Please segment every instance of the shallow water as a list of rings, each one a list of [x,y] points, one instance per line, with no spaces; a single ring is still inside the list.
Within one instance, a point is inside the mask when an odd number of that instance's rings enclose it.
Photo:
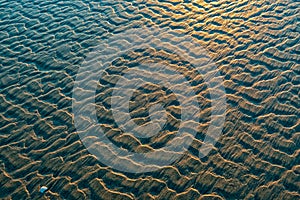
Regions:
[[[209,198],[224,199],[300,199],[300,150],[300,109],[299,86],[300,88],[299,22],[300,4],[295,1],[175,1],[90,1],[86,0],[68,1],[44,1],[36,0],[6,1],[0,0],[0,171],[0,199],[186,199]],[[140,125],[149,121],[149,101],[165,104],[168,115],[166,125],[161,133],[149,139],[140,139],[129,134],[121,134],[110,111],[112,88],[125,70],[141,63],[146,59],[151,62],[163,61],[167,65],[179,70],[187,77],[196,93],[201,108],[198,132],[186,154],[175,162],[157,171],[137,174],[118,171],[102,163],[84,147],[75,126],[72,106],[73,88],[77,73],[91,51],[105,39],[128,30],[156,25],[162,28],[170,28],[176,33],[191,37],[207,51],[211,59],[215,64],[223,81],[227,102],[226,119],[221,136],[208,156],[200,159],[198,154],[208,128],[211,113],[210,106],[209,91],[203,80],[187,69],[189,64],[182,58],[167,52],[163,52],[156,49],[131,52],[115,59],[103,80],[99,82],[96,95],[97,119],[103,126],[106,134],[116,145],[137,152],[146,152],[164,146],[174,135],[178,129],[182,110],[175,95],[168,90],[151,84],[143,86],[133,95],[130,105],[131,117]],[[50,189],[44,194],[39,193],[40,186],[46,186]]]

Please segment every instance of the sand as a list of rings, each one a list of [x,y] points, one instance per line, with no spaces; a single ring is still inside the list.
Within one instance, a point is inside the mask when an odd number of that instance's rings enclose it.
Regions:
[[[10,1],[0,0],[0,178],[0,199],[300,199],[300,74],[299,23],[300,3],[291,0],[243,1],[95,1],[82,0],[52,1],[28,0]],[[176,32],[191,36],[207,51],[219,70],[226,93],[227,106],[225,123],[221,136],[207,156],[200,159],[198,155],[209,124],[211,102],[208,97],[208,89],[200,78],[192,75],[185,71],[195,81],[193,88],[201,105],[201,119],[196,137],[183,157],[157,171],[145,173],[130,173],[119,171],[103,163],[85,148],[74,123],[74,115],[72,109],[72,91],[78,70],[88,55],[98,43],[111,35],[134,28],[154,25],[170,28]],[[154,50],[132,53],[115,60],[109,68],[107,76],[99,82],[96,99],[98,120],[102,125],[106,135],[118,146],[136,152],[147,152],[163,146],[172,138],[178,129],[181,109],[175,96],[169,91],[150,84],[144,86],[135,93],[130,104],[131,116],[138,125],[149,121],[147,101],[162,103],[167,107],[168,116],[164,131],[148,139],[140,139],[129,134],[123,134],[114,122],[112,114],[109,110],[111,89],[124,70],[146,59],[154,61],[162,61],[166,64],[175,67],[188,66],[179,57]],[[49,190],[42,195],[39,191],[42,186],[46,186]]]

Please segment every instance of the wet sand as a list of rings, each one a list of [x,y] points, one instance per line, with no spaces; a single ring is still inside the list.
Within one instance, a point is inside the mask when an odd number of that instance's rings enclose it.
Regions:
[[[67,1],[42,1],[36,0],[6,1],[0,0],[0,165],[0,199],[262,199],[300,199],[300,89],[299,2],[290,0],[284,1],[175,1],[89,1],[85,0]],[[209,55],[216,64],[224,81],[227,103],[226,120],[222,135],[207,157],[198,158],[198,150],[201,146],[209,123],[210,101],[207,97],[207,89],[199,79],[194,86],[202,110],[198,133],[186,155],[173,164],[158,171],[140,174],[126,173],[118,171],[100,162],[84,147],[74,124],[72,108],[72,89],[79,68],[90,51],[102,40],[110,35],[129,29],[153,25],[170,28],[178,32],[192,36],[208,51]],[[134,52],[115,61],[104,80],[99,81],[96,100],[98,121],[102,123],[108,137],[117,145],[137,152],[144,152],[164,145],[176,132],[181,108],[173,95],[150,84],[141,89],[134,94],[131,105],[132,116],[139,125],[147,122],[146,99],[160,102],[155,97],[168,96],[164,100],[169,114],[166,131],[148,140],[140,140],[130,135],[122,135],[113,122],[112,114],[109,112],[111,88],[116,82],[115,77],[121,76],[122,70],[142,61],[145,57],[150,60],[161,60],[173,67],[181,67],[185,63],[176,57],[155,51]],[[50,189],[44,195],[39,192],[40,186],[46,186]]]

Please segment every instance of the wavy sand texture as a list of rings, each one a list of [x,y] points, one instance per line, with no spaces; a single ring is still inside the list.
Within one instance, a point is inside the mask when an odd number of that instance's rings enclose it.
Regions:
[[[113,1],[68,0],[64,1],[50,0],[0,0],[0,172],[0,199],[258,199],[300,199],[300,97],[300,68],[299,23],[300,3],[292,0],[242,1],[182,1],[176,0],[144,1],[121,0]],[[118,172],[102,164],[85,149],[75,129],[72,117],[72,89],[77,71],[85,57],[100,40],[111,34],[134,27],[146,25],[157,25],[170,28],[192,36],[205,48],[216,63],[223,77],[228,107],[223,135],[208,156],[202,159],[197,158],[197,150],[201,145],[202,133],[198,134],[187,154],[173,165],[152,173],[144,174],[130,174]],[[133,151],[150,151],[156,144],[163,145],[168,138],[162,134],[147,141],[141,141],[129,135],[122,136],[114,126],[111,115],[108,111],[109,105],[110,84],[114,83],[114,75],[120,75],[118,70],[142,59],[145,55],[135,52],[117,60],[104,81],[100,82],[97,99],[98,103],[98,117],[103,123],[110,138],[117,144]],[[134,95],[132,106],[132,116],[138,124],[147,121],[147,115],[140,100],[146,97],[150,99],[155,95],[168,97],[165,103],[170,105],[167,134],[170,138],[176,129],[176,121],[180,112],[172,95],[152,85],[147,85]],[[195,88],[203,102],[203,116],[209,116],[209,102],[206,98],[207,91],[203,85],[199,84]],[[180,61],[170,55],[156,56],[160,53],[154,51],[147,54],[149,59],[162,59],[176,67]],[[45,184],[50,190],[44,195],[39,194],[39,187]],[[203,118],[200,128],[205,131],[209,118]],[[140,103],[134,104],[135,99]]]

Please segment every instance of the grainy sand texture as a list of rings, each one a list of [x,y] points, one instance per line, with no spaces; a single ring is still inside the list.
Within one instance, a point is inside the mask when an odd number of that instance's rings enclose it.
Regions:
[[[218,1],[176,0],[16,0],[0,0],[0,199],[24,200],[29,199],[114,199],[181,199],[186,200],[203,199],[268,199],[300,199],[300,21],[300,2],[296,0],[224,0]],[[116,57],[108,64],[102,78],[94,82],[96,86],[94,110],[85,110],[95,116],[104,134],[116,147],[140,154],[152,152],[165,146],[176,137],[185,112],[175,93],[169,88],[149,81],[158,78],[157,69],[140,71],[140,78],[147,82],[133,92],[128,105],[130,117],[138,126],[144,126],[161,114],[154,105],[160,105],[165,109],[164,124],[159,119],[156,127],[162,130],[154,134],[151,128],[147,129],[148,138],[137,137],[130,128],[123,131],[119,125],[128,123],[112,112],[112,94],[123,86],[116,84],[129,69],[151,63],[160,63],[181,73],[187,79],[179,79],[173,87],[182,91],[183,82],[189,84],[199,105],[199,111],[194,115],[200,117],[195,126],[188,126],[185,130],[186,139],[191,131],[196,133],[185,153],[175,161],[157,170],[138,173],[117,169],[106,161],[113,163],[118,161],[109,156],[110,148],[99,158],[88,149],[75,122],[80,119],[84,127],[90,120],[83,117],[74,119],[74,87],[77,78],[81,76],[82,102],[90,90],[85,87],[94,71],[83,71],[87,59],[100,43],[118,34],[144,27],[168,28],[173,33],[155,42],[187,51],[191,57],[175,54],[164,49],[154,48],[137,49],[118,54],[127,43],[119,39],[109,54]],[[207,156],[199,157],[199,150],[203,145],[211,123],[213,102],[211,98],[213,93],[220,94],[220,98],[226,98],[225,120],[220,137],[211,139],[215,141]],[[211,60],[218,72],[212,70],[211,87],[207,85],[205,78],[195,71],[189,59],[199,53],[196,49],[177,39],[176,34],[190,37],[207,52],[202,61]],[[132,37],[132,42],[144,44],[148,36],[145,30],[145,36]],[[155,160],[170,160],[158,153],[151,158]],[[121,94],[117,102],[124,106]],[[49,188],[44,193],[40,192],[42,186]],[[224,89],[224,94],[217,88],[221,84]],[[124,161],[124,167],[134,167]],[[174,140],[173,144],[179,144],[181,140]],[[91,148],[96,148],[97,144],[91,144]],[[124,156],[126,162],[132,158]],[[159,70],[166,71],[166,67]]]

